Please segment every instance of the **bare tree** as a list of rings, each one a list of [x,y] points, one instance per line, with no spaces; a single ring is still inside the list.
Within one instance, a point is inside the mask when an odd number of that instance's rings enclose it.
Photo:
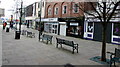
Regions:
[[[106,61],[106,34],[107,26],[110,21],[114,16],[115,18],[117,7],[119,6],[120,8],[120,0],[112,0],[114,1],[110,0],[109,1],[108,3],[108,1],[104,2],[106,1],[102,2],[87,2],[87,4],[88,5],[91,7],[92,7],[92,13],[91,11],[87,11],[86,9],[87,8],[83,6],[86,6],[86,4],[84,5],[83,5],[80,3],[79,7],[78,5],[79,9],[80,9],[85,13],[93,17],[95,18],[93,19],[97,19],[101,22],[102,26],[102,44],[101,59],[102,61]]]

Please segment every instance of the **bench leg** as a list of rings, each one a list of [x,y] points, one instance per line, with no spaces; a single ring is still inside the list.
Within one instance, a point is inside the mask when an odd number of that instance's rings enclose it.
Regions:
[[[48,44],[48,39],[47,42],[46,44]]]
[[[74,55],[74,46],[73,48],[73,52],[72,52]]]
[[[50,44],[52,44],[52,41],[50,41]]]
[[[115,62],[114,60],[114,67],[116,67]]]
[[[77,49],[77,54],[78,52],[78,46],[76,47]]]
[[[62,49],[62,44],[60,44],[61,46]]]
[[[77,54],[78,52],[78,46],[77,48]]]
[[[58,42],[56,45],[56,48],[58,48]]]
[[[110,59],[110,67],[112,67],[112,61]]]

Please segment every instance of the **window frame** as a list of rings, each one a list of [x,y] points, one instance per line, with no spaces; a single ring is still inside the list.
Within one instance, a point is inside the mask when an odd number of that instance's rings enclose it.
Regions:
[[[57,15],[58,15],[59,9],[60,8],[56,7],[55,10],[54,14]]]
[[[52,9],[50,8],[48,8],[48,15],[52,15]]]
[[[79,13],[79,7],[75,7],[75,4],[79,6],[79,3],[73,3],[72,7],[73,5],[73,13]],[[76,9],[77,11],[78,12],[75,11]]]
[[[63,5],[62,9],[63,7],[62,14],[67,14],[67,9],[67,5]],[[64,8],[65,6],[66,8],[66,9]],[[65,10],[66,10],[66,11],[65,12]]]

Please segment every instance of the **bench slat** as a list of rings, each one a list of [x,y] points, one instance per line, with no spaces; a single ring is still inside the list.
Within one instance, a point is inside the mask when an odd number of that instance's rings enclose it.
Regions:
[[[43,40],[41,41],[46,40],[47,42],[48,44],[48,40],[52,45],[52,37],[54,36],[43,34],[41,38]]]
[[[62,48],[62,44],[70,46],[73,48],[73,54],[75,49],[76,49],[78,54],[78,44],[74,44],[74,42],[72,41],[65,40],[60,38],[56,38],[57,41],[56,46],[57,48],[59,43],[60,44]]]

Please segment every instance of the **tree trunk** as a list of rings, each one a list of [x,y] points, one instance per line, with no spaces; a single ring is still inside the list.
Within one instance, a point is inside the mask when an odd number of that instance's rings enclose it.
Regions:
[[[104,24],[102,30],[102,50],[101,57],[101,61],[106,61],[106,34],[107,26],[108,25]]]

